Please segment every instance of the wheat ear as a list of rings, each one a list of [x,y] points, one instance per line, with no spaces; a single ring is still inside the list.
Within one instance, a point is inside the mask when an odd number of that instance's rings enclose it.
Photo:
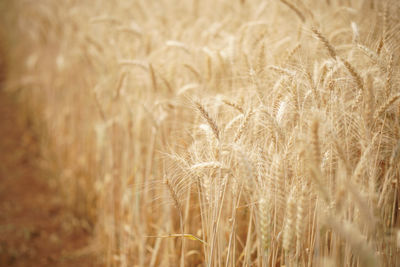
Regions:
[[[197,108],[202,116],[207,122],[210,126],[217,140],[219,140],[219,138],[220,132],[218,127],[215,121],[211,117],[209,113],[206,110],[202,104],[196,101],[195,104]]]
[[[182,206],[179,200],[178,194],[176,189],[171,183],[168,178],[167,180],[166,178],[165,183],[165,184],[167,188],[171,198],[173,200],[174,204],[180,215],[181,217],[182,215]]]
[[[267,199],[263,196],[262,196],[259,203],[260,228],[261,236],[262,249],[267,252],[269,248],[270,244],[271,232],[272,227],[271,224],[272,220],[271,215],[272,211],[271,206]]]
[[[287,62],[287,63],[291,61],[295,54],[300,50],[301,46],[300,42],[299,44],[296,45],[288,54],[286,58],[285,62]]]
[[[313,32],[321,43],[324,45],[328,52],[331,57],[335,60],[336,60],[337,54],[335,49],[328,40],[317,28],[313,27],[312,30]]]
[[[305,224],[306,226],[306,200],[305,198],[306,186],[303,186],[298,200],[297,203],[297,207],[296,224],[295,228],[296,232],[296,253],[297,257],[300,257],[301,253],[301,243],[303,239]]]
[[[244,113],[244,111],[242,107],[236,103],[232,102],[228,100],[223,100],[223,104],[224,103],[229,106],[230,106],[235,109],[239,111],[240,113]]]
[[[400,93],[395,95],[394,95],[388,99],[385,103],[382,104],[376,112],[374,118],[375,119],[379,118],[383,113],[385,113],[388,108],[400,98]]]
[[[385,91],[387,98],[391,93],[392,89],[392,85],[393,69],[394,58],[392,53],[390,56],[390,57],[387,69],[387,77],[385,83]]]
[[[287,202],[286,208],[286,212],[285,223],[283,234],[283,248],[288,252],[286,253],[292,254],[294,246],[294,244],[293,240],[295,236],[295,232],[296,212],[296,201],[294,196],[294,192],[291,192]]]
[[[247,115],[245,117],[242,123],[239,128],[239,130],[238,130],[234,140],[236,142],[240,139],[242,135],[248,124],[250,118],[253,114],[253,111],[249,111]]]
[[[316,119],[314,119],[311,126],[311,136],[312,154],[312,158],[317,168],[320,168],[321,162],[321,152],[319,140],[319,121]]]
[[[342,58],[339,60],[341,60],[343,64],[355,81],[360,90],[363,91],[364,89],[364,85],[362,77],[359,74],[351,64],[346,60]]]
[[[382,61],[376,53],[367,47],[363,45],[359,44],[357,44],[357,47],[366,55],[376,64],[378,65],[380,69],[384,72],[386,71],[386,67],[383,63]]]

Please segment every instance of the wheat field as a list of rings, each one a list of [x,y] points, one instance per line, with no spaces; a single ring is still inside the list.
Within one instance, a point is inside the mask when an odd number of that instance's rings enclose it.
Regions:
[[[98,252],[98,261],[107,266],[400,266],[400,104],[400,2],[395,0],[202,0],[61,0],[7,0],[0,3],[3,46],[7,68],[6,90],[17,93],[40,133],[43,164],[51,167],[64,199],[93,231],[92,245]]]

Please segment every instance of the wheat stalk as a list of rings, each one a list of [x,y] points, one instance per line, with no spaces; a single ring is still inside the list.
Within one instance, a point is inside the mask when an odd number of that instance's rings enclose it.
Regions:
[[[295,6],[297,5],[295,5],[290,2],[286,0],[280,0],[280,2],[281,2],[287,6],[293,11],[295,12],[295,13],[300,19],[304,24],[305,21],[305,17],[301,11]]]

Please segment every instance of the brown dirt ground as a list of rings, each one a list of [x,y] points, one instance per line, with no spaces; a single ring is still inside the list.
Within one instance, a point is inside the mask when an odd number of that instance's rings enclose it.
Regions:
[[[29,119],[21,113],[21,108],[13,96],[5,93],[0,90],[0,266],[98,266],[91,250],[88,246],[90,235],[84,228],[80,226],[73,214],[63,203],[59,189],[54,181],[38,164],[40,158],[39,143],[33,131],[29,125]]]

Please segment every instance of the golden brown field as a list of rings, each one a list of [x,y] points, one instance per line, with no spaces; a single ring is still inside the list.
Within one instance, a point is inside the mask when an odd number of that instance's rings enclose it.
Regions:
[[[52,178],[62,193],[63,205],[67,205],[92,234],[90,249],[98,254],[96,264],[113,266],[400,266],[400,6],[397,0],[150,0],[35,0],[0,1],[2,43],[6,74],[3,90],[18,96],[38,133],[43,166],[51,170]]]

